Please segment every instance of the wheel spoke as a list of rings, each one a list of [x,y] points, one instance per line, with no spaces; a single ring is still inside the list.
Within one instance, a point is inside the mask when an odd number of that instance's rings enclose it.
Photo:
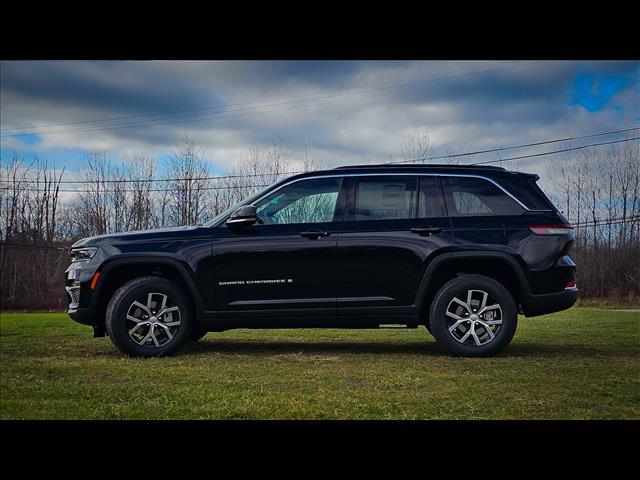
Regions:
[[[158,316],[163,315],[170,312],[179,311],[179,308],[176,306],[173,307],[165,308],[158,313]]]
[[[449,332],[453,332],[454,330],[458,328],[459,325],[468,320],[464,319],[460,319],[452,325],[449,329]]]
[[[472,300],[472,296],[473,290],[468,290],[467,295],[467,303],[466,301],[470,314],[471,312]]]
[[[137,343],[141,345],[144,345],[150,337],[151,333],[153,329],[151,327],[148,333],[138,342]]]
[[[155,329],[153,325],[151,327],[151,337],[156,347],[159,347],[160,345],[155,335],[154,331]]]
[[[495,335],[489,325],[483,321],[480,321],[479,319],[478,323],[480,323],[484,328],[487,332],[491,341],[495,336]]]
[[[162,297],[163,297],[161,306],[159,310],[162,311],[164,311],[166,307],[167,300],[167,296],[166,295],[162,295]]]
[[[157,324],[162,327],[166,333],[168,337],[169,341],[173,339],[173,335],[168,327],[161,323]]]
[[[168,327],[176,326],[180,325],[181,322],[178,319],[178,321],[162,323],[159,323],[159,325],[162,325]]]
[[[130,331],[129,329],[129,334],[132,335],[140,327],[148,324],[148,322],[139,322],[141,323],[137,323]]]
[[[464,320],[463,318],[451,312],[447,311],[446,314],[446,315],[459,321],[460,320]]]
[[[475,331],[475,326],[472,324],[470,328],[471,333],[474,339],[475,344],[479,346],[481,344],[480,340]]]
[[[152,311],[153,297],[154,293],[149,293],[147,299],[147,306],[148,310],[152,315],[153,309]]]
[[[470,335],[471,333],[471,329],[470,327],[468,331],[458,340],[462,343],[464,343]]]
[[[478,314],[479,315],[487,311],[491,310],[500,309],[500,305],[498,304],[493,304],[495,305],[486,306],[479,311]]]
[[[488,325],[499,325],[503,323],[504,322],[500,319],[496,320],[484,320],[482,321]]]
[[[137,301],[134,301],[132,305],[132,306],[136,306],[144,311],[149,315],[151,315],[151,314],[150,310],[146,306],[141,303]]]
[[[482,311],[486,305],[486,303],[488,298],[488,294],[487,292],[483,292],[482,291],[483,295],[482,301],[480,307],[480,311]]]
[[[462,301],[456,297],[454,297],[453,300],[455,302],[462,306],[466,310],[470,313],[471,312],[470,307],[471,306]]]
[[[142,322],[145,320],[137,318],[131,315],[127,315],[126,318],[131,321],[138,323]]]

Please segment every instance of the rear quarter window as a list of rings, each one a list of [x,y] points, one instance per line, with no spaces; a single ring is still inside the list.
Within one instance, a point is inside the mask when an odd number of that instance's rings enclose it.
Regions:
[[[519,215],[525,212],[523,208],[501,189],[494,184],[485,179],[472,177],[442,177],[442,183],[449,215],[454,217],[469,216],[494,216]]]

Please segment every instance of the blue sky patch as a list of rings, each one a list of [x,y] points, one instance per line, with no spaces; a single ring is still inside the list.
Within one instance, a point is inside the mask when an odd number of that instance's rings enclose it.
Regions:
[[[590,112],[595,112],[603,110],[617,93],[621,91],[629,81],[629,77],[625,76],[603,76],[596,78],[592,75],[580,75],[574,81],[570,99],[570,105],[577,105],[581,106]],[[616,105],[615,108],[620,113],[621,106]]]
[[[39,135],[30,133],[25,133],[23,134],[18,134],[13,138],[16,138],[26,145],[29,146],[35,145],[41,141],[41,137]]]

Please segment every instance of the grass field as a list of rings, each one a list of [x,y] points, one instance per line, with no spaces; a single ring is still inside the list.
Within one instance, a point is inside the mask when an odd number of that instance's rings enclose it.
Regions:
[[[174,357],[158,359],[133,359],[121,357],[107,338],[93,339],[90,328],[75,324],[64,314],[3,314],[0,320],[0,418],[5,419],[546,419],[640,419],[640,313],[588,308],[576,308],[553,315],[528,319],[521,318],[514,342],[498,357],[486,359],[460,359],[446,355],[424,328],[409,330],[239,330],[209,334],[200,342],[194,343]]]

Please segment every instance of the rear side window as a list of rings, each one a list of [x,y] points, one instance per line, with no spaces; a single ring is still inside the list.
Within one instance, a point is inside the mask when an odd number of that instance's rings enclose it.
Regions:
[[[355,194],[355,220],[381,220],[414,218],[416,201],[416,177],[408,177],[394,176],[392,177],[380,177],[361,179],[356,183]]]
[[[523,213],[524,209],[502,190],[491,182],[480,178],[466,177],[441,177],[448,210],[450,216],[486,216],[519,215]]]

